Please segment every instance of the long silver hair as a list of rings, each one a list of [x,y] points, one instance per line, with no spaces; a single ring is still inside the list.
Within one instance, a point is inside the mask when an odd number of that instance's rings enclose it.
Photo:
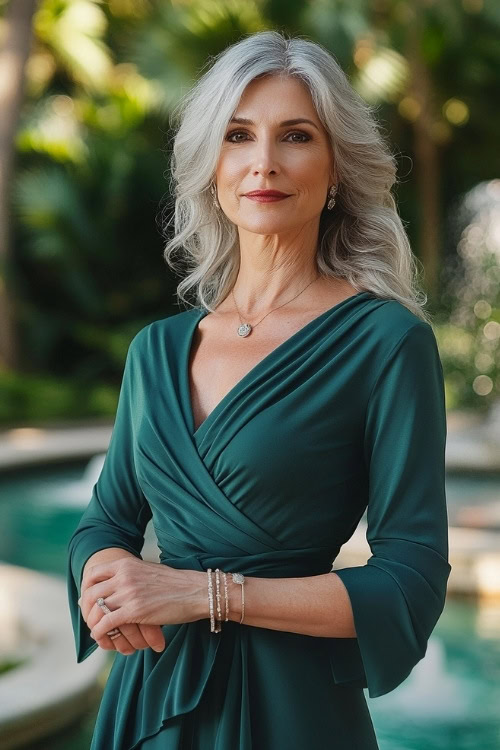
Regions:
[[[208,61],[209,67],[181,99],[172,112],[172,141],[169,194],[162,209],[161,222],[166,242],[164,257],[167,264],[182,277],[176,288],[177,298],[189,307],[193,296],[195,305],[211,311],[229,294],[236,280],[239,267],[239,244],[237,228],[214,203],[209,187],[215,175],[226,130],[247,85],[258,77],[271,74],[297,77],[307,86],[317,113],[329,136],[334,157],[338,188],[334,210],[323,209],[320,220],[316,262],[320,275],[346,279],[357,291],[369,291],[383,298],[397,300],[421,319],[431,322],[425,307],[427,296],[419,284],[423,266],[413,253],[391,189],[396,181],[396,160],[384,138],[372,107],[354,90],[334,56],[319,44],[300,37],[291,38],[279,31],[263,31],[246,36]]]

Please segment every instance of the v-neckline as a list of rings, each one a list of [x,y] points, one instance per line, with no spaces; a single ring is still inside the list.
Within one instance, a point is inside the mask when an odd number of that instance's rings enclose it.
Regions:
[[[195,430],[194,425],[195,421],[191,398],[190,379],[190,362],[194,336],[200,321],[209,313],[204,309],[198,310],[187,332],[187,343],[184,349],[184,356],[181,364],[183,385],[186,404],[186,411],[189,421],[189,431],[195,441],[199,436],[219,414],[225,406],[249,380],[296,341],[300,335],[308,332],[312,327],[334,311],[351,301],[365,295],[370,295],[374,293],[367,291],[361,291],[342,300],[321,313],[303,326],[272,350],[247,371],[216,405]]]

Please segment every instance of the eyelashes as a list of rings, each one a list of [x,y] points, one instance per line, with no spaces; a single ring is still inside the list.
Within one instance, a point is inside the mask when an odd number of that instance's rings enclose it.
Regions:
[[[245,142],[246,139],[242,140],[230,140],[233,136],[238,135],[248,135],[246,131],[238,130],[234,130],[226,134],[225,141],[235,144]],[[298,131],[293,131],[284,136],[287,138],[290,136],[301,136],[306,140],[302,140],[290,141],[293,143],[305,143],[312,140],[310,135],[304,132]]]

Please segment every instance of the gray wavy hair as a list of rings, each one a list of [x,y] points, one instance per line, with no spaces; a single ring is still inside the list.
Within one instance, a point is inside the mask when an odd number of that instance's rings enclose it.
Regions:
[[[231,291],[239,270],[239,242],[237,228],[214,203],[210,190],[227,127],[248,84],[258,77],[271,74],[297,77],[307,86],[318,116],[329,135],[334,155],[338,189],[334,211],[323,209],[320,221],[316,264],[321,275],[346,279],[357,291],[369,291],[383,298],[397,300],[421,319],[430,322],[429,314],[423,309],[428,297],[420,286],[419,275],[424,272],[420,262],[413,254],[391,190],[396,180],[396,161],[382,135],[372,107],[357,94],[334,57],[319,44],[300,37],[291,38],[278,31],[256,32],[228,47],[208,62],[210,67],[176,105],[172,113],[173,137],[170,188],[161,219],[165,240],[164,259],[171,268],[183,276],[175,291],[179,299],[189,307],[188,295],[195,295],[195,304],[212,312]],[[174,223],[174,234],[168,239],[169,227]]]

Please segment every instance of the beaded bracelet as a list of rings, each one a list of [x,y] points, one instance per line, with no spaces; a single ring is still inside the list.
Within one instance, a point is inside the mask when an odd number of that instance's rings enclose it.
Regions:
[[[220,571],[218,567],[215,572],[216,574],[216,597],[217,615],[217,619],[221,624],[222,619],[222,615],[220,602],[221,598],[220,589],[220,575],[219,577]],[[219,623],[219,630],[221,629],[221,625]]]
[[[212,577],[212,569],[208,567],[207,571],[208,581],[208,591],[209,609],[211,629],[211,632],[217,633],[221,632],[221,627],[219,623],[218,628],[215,623],[214,612],[213,590]]]
[[[223,572],[224,579],[225,599],[225,621],[227,622],[229,618],[229,604],[228,593],[227,576],[226,572]]]

